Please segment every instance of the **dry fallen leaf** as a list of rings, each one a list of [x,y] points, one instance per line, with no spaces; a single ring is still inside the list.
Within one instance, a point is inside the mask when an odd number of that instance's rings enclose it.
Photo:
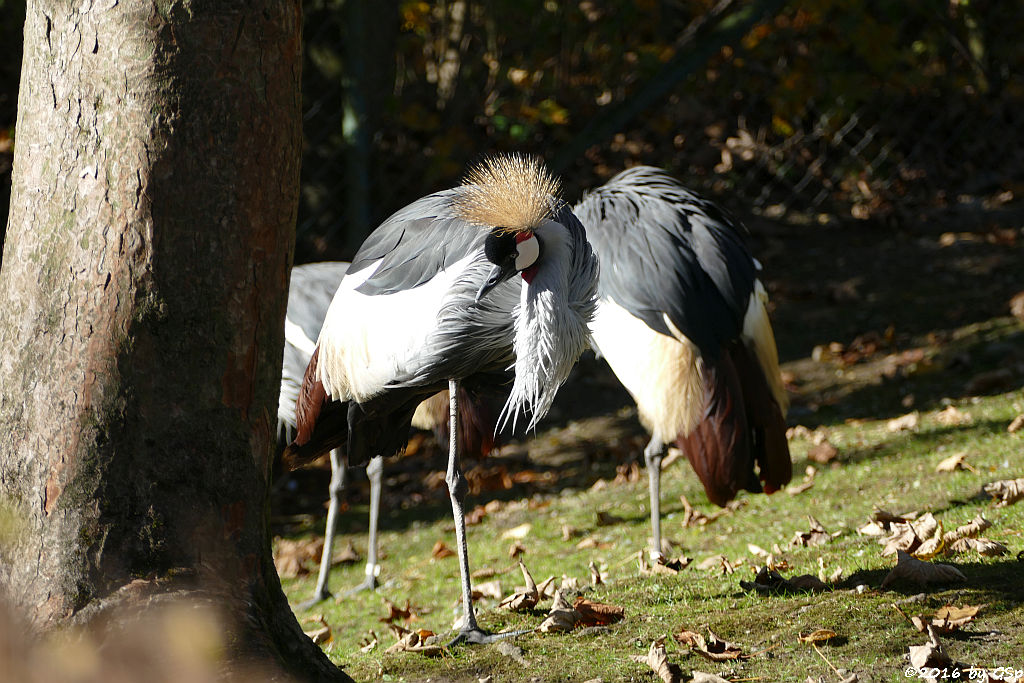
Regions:
[[[442,559],[456,555],[456,552],[450,548],[442,541],[438,540],[433,547],[431,553],[431,557],[436,560]]]
[[[728,564],[727,558],[723,555],[715,555],[705,559],[696,565],[697,569],[702,571],[721,570],[725,573],[732,573],[731,571],[727,571],[723,568]]]
[[[378,620],[384,623],[391,623],[397,620],[407,621],[412,621],[418,618],[414,609],[410,606],[410,602],[407,598],[404,609],[399,607],[386,598],[384,598],[385,605],[389,613]]]
[[[486,598],[501,599],[503,594],[501,587],[500,580],[494,579],[489,581],[477,583],[473,585],[473,599]]]
[[[911,666],[920,671],[926,668],[934,668],[941,669],[951,664],[951,659],[943,651],[937,633],[933,627],[928,626],[929,643],[922,645],[909,647],[909,655]]]
[[[727,513],[727,509],[718,510],[710,515],[705,514],[696,509],[688,500],[685,495],[681,495],[680,500],[684,508],[684,512],[682,524],[683,527],[703,526],[713,521],[723,514]]]
[[[812,643],[825,642],[837,637],[837,633],[830,629],[818,629],[806,634],[799,634],[799,642]]]
[[[672,559],[668,559],[661,557],[651,565],[645,555],[642,551],[637,554],[639,569],[641,575],[663,575],[672,576],[677,574],[692,563],[692,558],[682,556]],[[721,566],[721,562],[725,561],[724,557],[720,556],[708,559],[715,559],[714,568]]]
[[[1024,498],[1024,478],[1012,480],[1003,480],[990,483],[984,486],[984,492],[991,497],[997,499],[996,507],[1002,507],[1015,503]]]
[[[547,616],[540,625],[537,630],[543,633],[558,632],[567,632],[573,630],[580,619],[580,615],[566,600],[560,589],[555,595],[552,606]]]
[[[531,523],[525,523],[509,529],[500,534],[502,539],[522,540],[529,534],[532,527]]]
[[[316,644],[319,645],[330,642],[332,638],[332,629],[325,619],[324,615],[320,614],[312,618],[321,624],[320,628],[315,629],[303,632]]]
[[[603,579],[600,571],[593,561],[590,561],[588,567],[590,572],[591,578],[591,586],[597,586],[603,584]]]
[[[832,537],[824,528],[819,521],[812,516],[808,515],[810,530],[806,532],[797,532],[791,541],[790,545],[801,547],[805,547],[821,545],[830,541]]]
[[[599,542],[593,537],[586,537],[576,544],[576,549],[580,550],[589,549],[594,549],[600,546]]]
[[[1006,554],[1010,551],[1004,544],[984,538],[962,538],[951,544],[949,550],[955,553],[960,553],[973,550],[983,556],[988,557],[994,557]]]
[[[751,657],[743,652],[738,645],[721,639],[708,628],[708,637],[706,638],[700,633],[684,630],[672,635],[676,641],[689,646],[694,652],[707,659],[718,662]]]
[[[944,459],[937,464],[935,472],[952,472],[961,469],[977,473],[977,469],[966,462],[967,453],[959,453]]]
[[[483,522],[484,519],[487,515],[487,509],[482,505],[478,505],[464,515],[465,526],[473,526],[478,525]]]
[[[759,546],[755,544],[748,543],[747,546],[748,552],[755,556],[763,559],[769,557],[770,553]]]
[[[579,614],[578,623],[588,626],[604,625],[617,622],[624,618],[624,608],[613,605],[592,601],[578,596],[572,608]]]
[[[1018,319],[1024,321],[1024,290],[1011,297],[1009,306],[1011,314]]]
[[[599,511],[596,516],[596,522],[597,526],[609,526],[618,524],[624,521],[623,518],[604,511]]]
[[[638,463],[634,461],[627,464],[621,464],[616,467],[616,477],[610,482],[614,485],[629,483],[638,481],[641,476],[641,471]]]
[[[939,632],[948,633],[955,631],[971,623],[974,619],[981,607],[973,606],[968,606],[956,607],[952,605],[945,605],[936,612],[932,618],[932,624]]]
[[[377,634],[372,630],[370,630],[367,635],[360,640],[360,651],[364,653],[368,653],[375,649],[379,641]]]
[[[977,537],[983,531],[991,527],[992,523],[986,519],[983,515],[979,514],[971,521],[967,524],[961,526],[954,530],[947,532],[943,535],[943,543],[950,544],[960,539]]]
[[[918,429],[920,418],[919,413],[916,411],[897,418],[892,419],[888,421],[886,427],[889,432],[910,431]]]
[[[891,555],[898,551],[903,551],[920,556],[929,556],[941,548],[942,536],[942,530],[941,525],[930,512],[916,520],[909,522],[895,522],[890,525],[891,534],[884,542],[885,546],[881,552],[882,556]]]
[[[836,459],[839,454],[839,450],[830,442],[826,440],[820,443],[813,445],[808,449],[807,456],[808,460],[821,464],[826,464]]]
[[[571,577],[563,574],[559,588],[560,590],[567,591],[579,591],[580,589],[579,580],[575,577]],[[555,596],[553,592],[551,597]]]
[[[753,582],[740,581],[740,586],[745,590],[754,590],[762,594],[768,594],[780,592],[812,592],[829,590],[828,586],[817,577],[809,575],[802,575],[786,580],[777,570],[762,567],[758,572]]]
[[[499,605],[499,608],[506,608],[513,611],[525,611],[533,609],[540,600],[540,593],[532,576],[523,561],[520,558],[519,565],[526,583],[526,587],[503,599]]]
[[[900,549],[897,553],[897,565],[883,580],[881,587],[883,588],[900,579],[906,579],[922,585],[929,583],[944,583],[952,581],[966,581],[966,577],[956,568],[950,565],[932,563],[919,560]]]
[[[522,555],[526,553],[526,548],[520,541],[516,540],[510,546],[507,552],[509,559],[517,559]]]
[[[1014,418],[1007,427],[1007,431],[1010,433],[1014,433],[1024,429],[1024,413]]]
[[[647,655],[631,655],[632,660],[648,666],[659,676],[664,683],[681,683],[683,676],[682,672],[678,665],[669,662],[664,644],[664,636],[652,642]]]
[[[785,490],[788,495],[794,496],[813,488],[814,484],[814,479],[809,479],[800,484],[796,485],[788,486]]]
[[[956,426],[970,424],[973,422],[972,416],[959,410],[954,405],[950,405],[935,415],[937,421],[942,425],[947,426]]]
[[[421,654],[425,656],[439,656],[443,651],[443,646],[432,644],[429,645],[424,642],[427,638],[434,635],[430,630],[419,630],[406,632],[399,640],[385,651],[386,655],[398,652],[411,652]]]

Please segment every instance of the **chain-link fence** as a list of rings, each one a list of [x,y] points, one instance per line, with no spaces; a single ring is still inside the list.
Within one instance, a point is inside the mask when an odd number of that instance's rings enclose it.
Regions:
[[[397,36],[378,40],[379,25],[353,40],[351,17],[335,7],[307,3],[306,145],[299,259],[345,256],[371,226],[414,197],[456,182],[465,162],[494,149],[523,149],[555,160],[570,200],[628,164],[649,163],[669,168],[684,181],[738,211],[801,221],[915,220],[956,203],[993,204],[1012,200],[1024,175],[1024,156],[1017,152],[1024,100],[1024,7],[1018,3],[949,1],[916,3],[825,0],[797,3],[667,2],[603,3],[546,1],[540,11],[514,2],[400,3]],[[345,44],[350,58],[361,42],[387,46],[396,59],[392,82],[343,81],[344,56],[337,60],[338,78],[327,78],[316,46]],[[361,156],[370,186],[355,197],[351,189],[357,145],[344,133],[349,98],[382,88],[390,97],[371,111],[370,152]],[[353,221],[352,202],[365,204],[364,222]],[[620,118],[615,128],[600,125],[602,120]],[[631,106],[656,91],[646,107]]]

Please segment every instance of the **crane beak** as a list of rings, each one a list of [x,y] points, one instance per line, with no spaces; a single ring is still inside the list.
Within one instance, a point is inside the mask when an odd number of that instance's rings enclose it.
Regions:
[[[489,273],[487,278],[476,294],[476,302],[478,302],[492,290],[500,284],[511,278],[516,272],[514,261],[509,261],[504,264],[494,265]]]

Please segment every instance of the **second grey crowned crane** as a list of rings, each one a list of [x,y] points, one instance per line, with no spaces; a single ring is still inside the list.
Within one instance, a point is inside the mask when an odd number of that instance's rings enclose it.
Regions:
[[[788,404],[779,369],[776,345],[765,307],[768,296],[757,277],[759,266],[745,246],[742,226],[714,204],[681,186],[676,180],[659,169],[641,166],[625,170],[586,196],[574,208],[602,262],[599,311],[592,327],[595,346],[637,403],[639,417],[652,436],[644,452],[649,478],[652,531],[652,555],[661,558],[660,507],[660,465],[669,445],[676,444],[687,457],[713,503],[723,506],[740,490],[774,492],[791,480],[791,465],[784,418]]]
[[[313,263],[295,266],[291,272],[285,328],[285,343],[278,411],[279,440],[286,444],[293,438],[296,425],[295,408],[305,370],[316,347],[316,342],[333,297],[350,264],[342,261]],[[330,452],[332,474],[329,489],[329,503],[319,573],[313,596],[301,606],[307,607],[331,596],[328,585],[334,541],[338,525],[342,494],[346,488],[348,460],[341,447]],[[464,452],[485,457],[494,445],[495,423],[488,406],[482,406],[481,397],[472,396],[464,390],[460,400],[460,445]],[[366,469],[370,485],[370,502],[366,568],[363,582],[347,593],[376,588],[379,569],[377,536],[383,469],[383,457],[377,456],[371,459]],[[420,403],[413,416],[412,426],[437,433],[439,441],[447,442],[449,396],[446,389]]]
[[[357,253],[332,302],[302,383],[297,405],[297,435],[283,456],[294,466],[346,443],[350,462],[362,464],[374,456],[398,452],[407,437],[414,408],[423,398],[447,387],[451,396],[449,455],[446,478],[452,504],[460,566],[464,620],[454,642],[486,643],[507,634],[489,634],[479,627],[473,610],[463,508],[467,485],[458,465],[458,386],[485,387],[504,382],[512,368],[512,387],[501,418],[514,424],[521,413],[529,413],[529,428],[547,412],[557,391],[589,341],[589,328],[596,309],[598,265],[582,226],[567,205],[557,199],[557,183],[538,160],[512,155],[490,158],[471,171],[461,186],[424,197],[394,214],[369,236]]]

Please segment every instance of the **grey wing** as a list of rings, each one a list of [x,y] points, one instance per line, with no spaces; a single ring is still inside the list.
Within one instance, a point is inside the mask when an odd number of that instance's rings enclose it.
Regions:
[[[302,329],[306,336],[315,343],[317,339],[328,309],[340,283],[349,268],[349,263],[343,261],[306,264],[294,267],[291,274],[289,289],[287,312],[287,319]]]
[[[295,427],[295,408],[304,373],[310,358],[310,349],[317,339],[329,306],[337,289],[349,266],[348,262],[321,262],[293,267],[289,285],[285,341],[282,366],[282,375],[278,411],[278,435],[285,434]]]
[[[738,336],[756,275],[754,262],[744,242],[742,226],[714,204],[683,188],[670,176],[652,167],[636,167],[623,172],[583,198],[574,208],[601,260],[600,296],[614,300],[659,333],[671,334],[664,317],[702,349],[713,348]]]
[[[367,237],[354,257],[349,272],[356,273],[376,263],[381,263],[370,277],[355,290],[367,295],[388,294],[417,287],[432,279],[439,271],[449,268],[456,262],[482,247],[486,233],[456,216],[452,209],[452,200],[457,196],[458,187],[426,196],[401,209],[390,217]]]

